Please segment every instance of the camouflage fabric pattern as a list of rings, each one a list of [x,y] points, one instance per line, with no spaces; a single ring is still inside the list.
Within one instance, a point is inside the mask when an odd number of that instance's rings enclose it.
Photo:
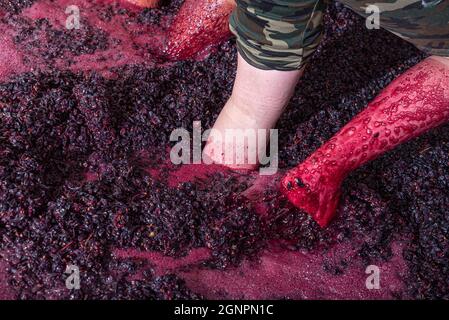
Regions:
[[[318,45],[322,34],[322,18],[326,5],[326,0],[236,0],[237,6],[230,19],[230,29],[237,37],[237,45],[239,52],[246,61],[259,69],[272,70],[295,70],[303,67]],[[342,0],[341,2],[362,16],[368,16],[366,9],[370,4],[378,7],[380,11],[380,27],[384,28],[413,44],[422,50],[434,55],[449,56],[449,0],[381,0],[377,1],[355,0]]]

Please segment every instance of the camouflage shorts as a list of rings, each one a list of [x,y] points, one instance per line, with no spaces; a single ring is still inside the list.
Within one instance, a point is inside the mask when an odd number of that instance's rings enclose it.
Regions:
[[[328,0],[236,0],[238,6],[231,16],[230,23],[231,30],[237,37],[237,47],[244,59],[257,68],[268,70],[295,70],[303,67],[318,45],[323,31],[322,18]],[[341,0],[342,3],[361,15],[366,16],[371,15],[366,13],[367,6],[374,5],[379,8],[380,18],[380,26],[412,43],[420,49],[435,55],[449,56],[449,0],[381,0],[370,2],[366,0]]]

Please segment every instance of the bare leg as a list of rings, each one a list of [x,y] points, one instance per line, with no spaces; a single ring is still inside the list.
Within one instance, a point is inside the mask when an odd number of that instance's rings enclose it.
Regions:
[[[287,173],[281,184],[282,189],[293,204],[309,213],[321,226],[326,226],[333,217],[339,201],[341,184],[347,175],[355,169],[385,153],[400,144],[444,123],[449,121],[449,59],[437,57],[430,57],[406,72],[394,81],[385,89],[359,114],[346,125],[333,137],[296,168]]]
[[[245,148],[245,155],[252,153],[258,156],[260,151],[265,149],[265,145],[256,144],[258,145],[244,146],[238,145],[238,141],[224,141],[225,133],[226,129],[238,129],[242,132],[250,130],[256,131],[259,129],[272,129],[275,125],[292,95],[302,71],[298,70],[292,71],[261,70],[254,67],[249,64],[239,55],[238,62],[237,74],[232,94],[219,116],[214,125],[214,129],[219,133],[219,137],[215,136],[211,136],[205,148],[204,153],[206,157],[211,159],[216,163],[225,164],[232,168],[247,169],[253,169],[257,166],[256,163],[249,163],[245,159],[245,164],[231,163],[225,163],[226,154],[234,154],[238,148]]]

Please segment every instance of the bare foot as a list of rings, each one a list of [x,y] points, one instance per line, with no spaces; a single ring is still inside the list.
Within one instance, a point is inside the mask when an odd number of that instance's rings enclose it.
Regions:
[[[244,106],[238,106],[231,98],[227,103],[220,114],[208,138],[206,146],[203,152],[203,157],[213,163],[225,165],[233,169],[253,170],[257,168],[259,149],[264,148],[266,143],[265,134],[262,143],[264,145],[260,145],[258,137],[259,131],[263,133],[256,120],[258,111]]]
[[[302,73],[301,70],[288,71],[266,70],[257,69],[244,60],[239,53],[238,60],[237,74],[232,94],[216,121],[207,141],[202,157],[217,164],[222,164],[234,169],[247,169],[252,170],[258,167],[258,163],[271,162],[272,145],[270,140],[270,148],[267,148],[271,132],[283,111],[294,91],[295,86]],[[277,140],[272,143],[276,144]]]

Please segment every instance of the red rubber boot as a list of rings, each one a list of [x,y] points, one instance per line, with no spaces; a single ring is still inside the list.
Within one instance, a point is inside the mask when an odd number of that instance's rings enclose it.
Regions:
[[[339,201],[341,184],[347,175],[352,171],[392,149],[398,145],[444,123],[449,121],[449,63],[443,58],[430,57],[412,68],[396,79],[385,89],[359,114],[346,125],[333,137],[296,168],[288,172],[281,182],[281,189],[295,206],[307,212],[323,227],[327,225],[334,216]]]

